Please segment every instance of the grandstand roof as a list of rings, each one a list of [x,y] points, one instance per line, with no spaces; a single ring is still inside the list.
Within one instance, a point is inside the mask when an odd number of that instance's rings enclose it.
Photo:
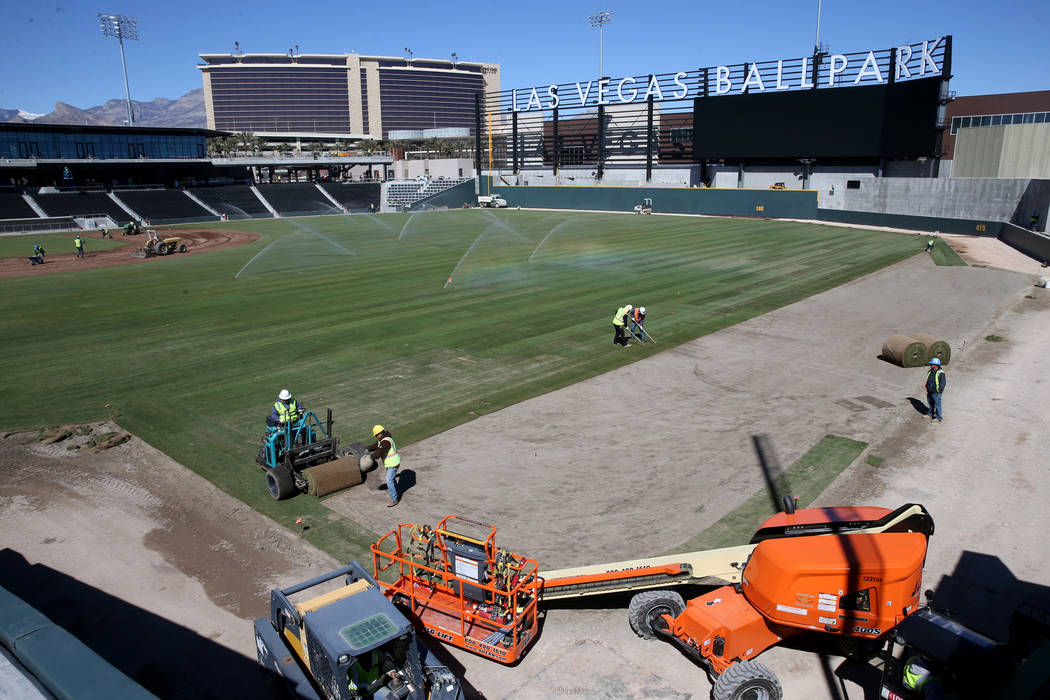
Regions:
[[[129,134],[140,133],[148,135],[186,135],[223,136],[229,132],[200,128],[167,127],[125,126],[67,124],[55,124],[31,122],[0,122],[0,130],[15,131],[30,131],[68,133],[112,133]]]

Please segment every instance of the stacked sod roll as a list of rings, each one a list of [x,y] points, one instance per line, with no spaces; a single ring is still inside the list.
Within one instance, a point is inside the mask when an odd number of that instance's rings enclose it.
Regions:
[[[882,352],[882,358],[901,367],[915,367],[925,365],[928,361],[926,357],[927,349],[923,343],[912,337],[897,334],[893,334],[887,338],[883,345]]]

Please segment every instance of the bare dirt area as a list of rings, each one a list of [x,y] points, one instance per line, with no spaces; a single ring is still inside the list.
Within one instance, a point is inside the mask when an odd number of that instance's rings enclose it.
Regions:
[[[391,510],[374,471],[364,485],[326,498],[323,503],[379,533],[401,522],[431,523],[452,513],[497,525],[499,544],[538,559],[543,570],[660,554],[707,527],[765,485],[748,438],[768,432],[785,464],[794,460],[829,432],[872,445],[820,498],[817,505],[927,505],[937,524],[924,571],[924,586],[941,589],[966,576],[986,591],[993,574],[1044,585],[1050,581],[1050,515],[1043,453],[1050,435],[1050,355],[1050,290],[1035,287],[1032,275],[975,267],[938,267],[922,254],[887,269],[588,381],[512,406],[401,450],[403,503]],[[0,454],[0,526],[7,535],[0,584],[17,592],[117,663],[161,697],[253,696],[258,688],[250,619],[267,614],[267,588],[293,584],[339,564],[136,439],[98,454],[38,443],[34,432],[4,437]],[[488,698],[708,698],[710,684],[702,670],[667,642],[640,640],[627,625],[627,598],[600,598],[548,608],[540,637],[521,663],[509,668],[454,649],[471,687]],[[877,697],[873,671],[804,645],[770,650],[759,658],[779,676],[787,698]],[[887,334],[923,331],[948,339],[953,348],[943,423],[932,423],[921,411],[923,368],[900,369],[877,358]],[[879,468],[864,463],[868,453],[886,459]],[[650,325],[658,333],[658,308],[650,309]]]
[[[1046,274],[1046,270],[1042,264],[995,238],[953,234],[939,234],[969,265],[1024,273],[1034,275]]]
[[[88,425],[92,432],[48,445],[37,441],[37,431],[10,433],[0,441],[0,528],[5,534],[0,557],[0,584],[42,611],[160,698],[263,697],[269,692],[256,664],[251,619],[269,614],[269,588],[286,586],[336,568],[337,562],[136,438],[96,454],[87,444],[95,436],[120,429],[110,423]]]
[[[112,249],[91,251],[91,239],[100,239],[100,233],[80,234],[86,241],[84,259],[79,259],[74,253],[54,255],[47,254],[45,264],[32,266],[24,257],[0,259],[0,279],[29,276],[75,270],[82,270],[150,262],[161,258],[137,258],[132,256],[132,251],[142,248],[146,241],[146,234],[126,237],[127,245]],[[202,254],[244,245],[253,242],[259,238],[258,234],[245,231],[218,229],[181,229],[172,231],[171,235],[183,238],[188,250],[185,254],[163,255],[163,259]],[[156,229],[163,238],[167,235],[165,227]],[[70,234],[70,249],[75,234]]]

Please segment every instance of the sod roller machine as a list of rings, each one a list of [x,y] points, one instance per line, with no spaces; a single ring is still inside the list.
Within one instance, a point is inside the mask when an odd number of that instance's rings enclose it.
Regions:
[[[278,423],[269,421],[256,460],[265,473],[267,487],[273,499],[284,500],[302,491],[320,497],[362,483],[363,473],[372,462],[363,458],[368,454],[363,443],[352,443],[340,453],[338,437],[332,434],[332,411],[328,408],[326,419],[323,423],[313,410],[305,410],[300,419]]]

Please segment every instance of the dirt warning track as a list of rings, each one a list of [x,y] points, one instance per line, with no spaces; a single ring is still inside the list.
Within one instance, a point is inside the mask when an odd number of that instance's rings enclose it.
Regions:
[[[26,257],[0,259],[0,279],[79,270],[152,262],[159,258],[133,258],[131,252],[142,247],[147,239],[145,234],[126,237],[127,245],[107,250],[92,250],[91,241],[101,239],[98,231],[90,234],[80,234],[85,240],[85,258],[79,260],[74,253],[62,254],[48,254],[43,265],[31,265]],[[165,258],[208,253],[251,243],[260,238],[257,234],[245,231],[218,229],[176,229],[170,234],[183,238],[188,250],[183,254],[174,254]],[[159,227],[158,232],[162,237],[166,236],[166,229]],[[70,234],[69,249],[73,248],[72,239],[77,234]]]

